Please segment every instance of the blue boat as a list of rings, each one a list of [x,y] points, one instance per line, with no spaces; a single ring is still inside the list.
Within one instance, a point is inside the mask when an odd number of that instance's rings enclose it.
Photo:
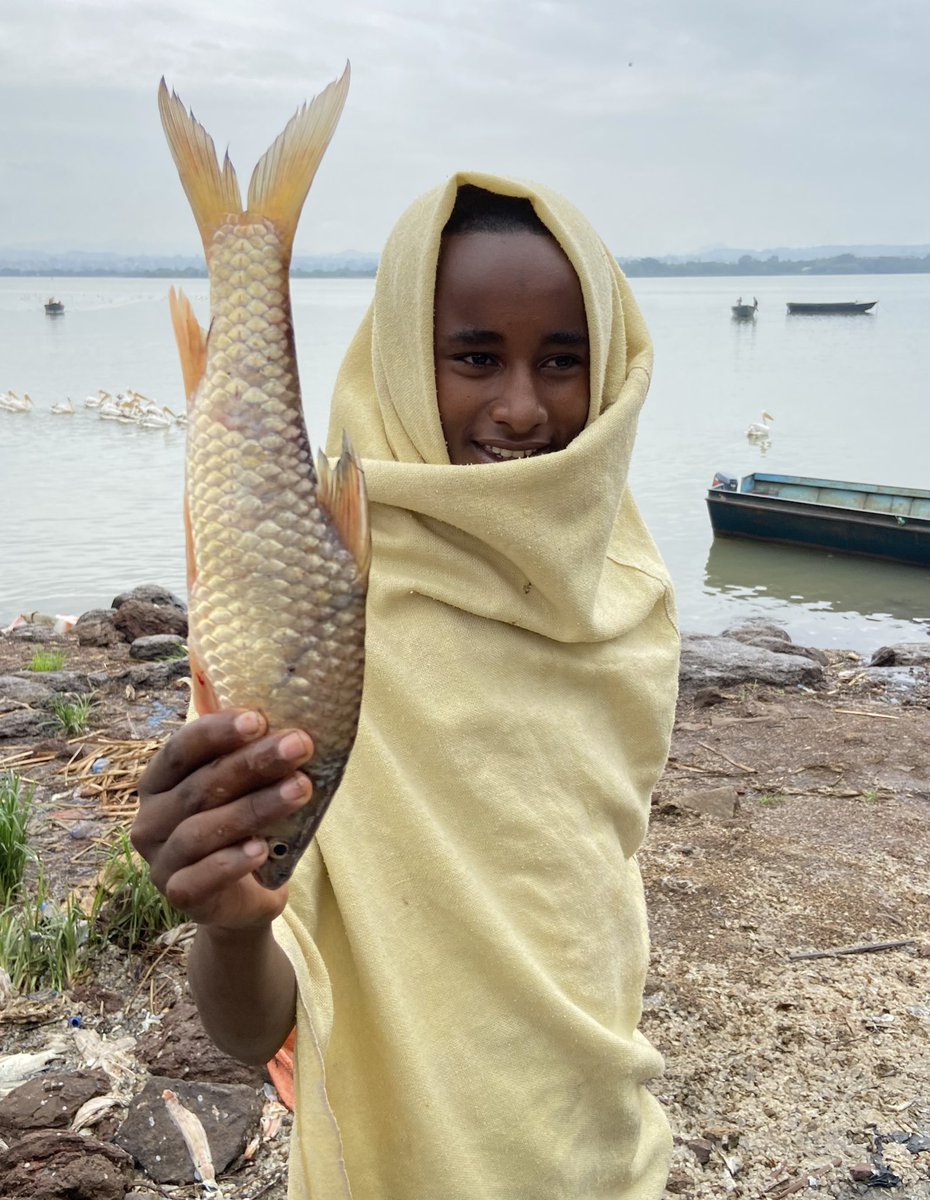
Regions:
[[[905,489],[881,485],[776,474],[754,473],[738,479],[718,472],[706,497],[714,536],[739,537],[797,545],[930,567],[930,491]]]

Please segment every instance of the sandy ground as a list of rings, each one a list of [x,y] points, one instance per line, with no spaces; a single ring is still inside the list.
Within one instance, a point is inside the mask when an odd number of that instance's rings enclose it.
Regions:
[[[827,686],[814,692],[753,686],[682,693],[670,760],[656,793],[651,829],[641,860],[650,906],[653,955],[642,1029],[666,1056],[667,1074],[653,1085],[668,1110],[677,1143],[668,1194],[684,1197],[885,1196],[930,1197],[930,688],[903,697],[879,687],[851,656],[832,654]],[[67,669],[106,672],[111,682],[97,691],[89,738],[76,742],[48,736],[0,742],[0,770],[9,765],[37,782],[40,813],[33,830],[49,877],[58,888],[88,886],[114,828],[131,817],[133,773],[185,712],[188,688],[181,677],[159,687],[131,683],[126,647],[94,651],[67,643]],[[107,1027],[107,1005],[101,1005],[100,1032],[139,1034],[146,1013],[165,1014],[184,994],[183,948],[155,959],[128,961],[110,953],[88,986],[134,998],[119,1008],[119,1031]],[[223,1181],[228,1196],[261,1196],[283,1200],[281,1143],[266,1155],[263,1171]],[[0,1054],[40,1044],[50,1026],[10,1018],[0,1010]],[[0,675],[23,669],[35,647],[0,638]],[[160,1193],[192,1198],[194,1188],[171,1188]],[[89,767],[103,758],[108,768],[94,777]]]

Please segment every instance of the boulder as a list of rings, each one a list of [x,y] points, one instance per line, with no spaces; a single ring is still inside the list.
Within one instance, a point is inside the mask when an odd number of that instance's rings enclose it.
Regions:
[[[116,611],[113,619],[115,626],[127,641],[134,641],[139,638],[156,635],[172,634],[187,638],[188,626],[186,612],[169,605],[157,605],[144,600],[128,599]]]
[[[195,1182],[195,1168],[183,1138],[167,1109],[163,1093],[167,1090],[174,1092],[181,1104],[196,1115],[203,1126],[210,1148],[214,1169],[218,1175],[242,1153],[261,1116],[264,1101],[260,1090],[240,1085],[218,1085],[153,1076],[131,1103],[129,1114],[114,1138],[116,1144],[130,1153],[151,1178],[160,1183]]]
[[[0,676],[0,712],[22,710],[23,706],[33,706],[47,703],[52,693],[52,689],[42,681],[44,674],[38,674],[34,677],[18,676]]]
[[[43,1130],[29,1133],[0,1153],[0,1200],[123,1200],[133,1175],[132,1158],[118,1147],[85,1135],[64,1130]]]
[[[111,605],[111,609],[119,609],[129,600],[136,600],[162,607],[166,606],[173,607],[186,614],[187,610],[185,602],[159,584],[143,584],[133,588],[115,597]]]
[[[107,1092],[109,1085],[108,1075],[101,1071],[77,1070],[72,1072],[57,1072],[38,1076],[16,1087],[0,1100],[0,1133],[9,1140],[11,1133],[21,1133],[29,1130],[67,1127],[77,1111],[87,1100]]]
[[[680,679],[683,686],[710,687],[730,686],[755,682],[779,687],[814,686],[824,681],[824,666],[810,658],[793,652],[776,652],[743,642],[732,637],[691,634],[682,637]]]
[[[137,1057],[154,1074],[187,1080],[192,1078],[205,1082],[261,1086],[265,1077],[263,1069],[238,1062],[221,1051],[206,1033],[195,1005],[188,1002],[179,1002],[166,1013],[160,1022],[142,1034],[138,1040],[135,1050]]]
[[[113,620],[115,609],[93,609],[81,614],[74,626],[72,632],[76,634],[81,646],[107,646],[115,644],[123,640],[120,631],[116,629]]]
[[[881,647],[874,652],[870,660],[870,666],[874,667],[897,666],[922,666],[930,668],[930,642],[899,643]]]
[[[175,634],[160,634],[138,638],[132,642],[129,652],[131,658],[144,661],[157,661],[172,657],[176,658],[181,656],[177,652],[183,649],[185,644],[183,638]]]

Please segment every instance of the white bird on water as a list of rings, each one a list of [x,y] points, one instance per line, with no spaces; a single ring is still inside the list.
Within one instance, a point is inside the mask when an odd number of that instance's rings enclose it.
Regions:
[[[764,409],[761,415],[761,423],[753,423],[746,429],[746,437],[752,441],[762,441],[770,439],[769,423],[773,421],[774,417]]]
[[[58,415],[65,414],[73,414],[75,410],[70,398],[68,396],[64,402],[59,402],[51,406],[51,413]]]

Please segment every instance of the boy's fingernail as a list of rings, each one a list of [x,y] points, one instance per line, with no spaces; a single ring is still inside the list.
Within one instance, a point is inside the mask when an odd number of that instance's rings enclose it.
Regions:
[[[307,777],[301,774],[298,774],[290,777],[281,784],[280,789],[280,795],[286,800],[291,800],[296,799],[304,795],[307,790]]]
[[[263,727],[263,721],[261,717],[258,713],[251,711],[246,711],[237,716],[234,723],[234,727],[239,734],[244,737],[253,737],[261,731]]]
[[[281,758],[295,760],[307,756],[309,750],[308,741],[304,735],[295,731],[284,736],[279,743],[278,752]]]
[[[267,844],[264,840],[252,838],[242,844],[242,848],[247,857],[254,858],[261,857],[267,850]]]

